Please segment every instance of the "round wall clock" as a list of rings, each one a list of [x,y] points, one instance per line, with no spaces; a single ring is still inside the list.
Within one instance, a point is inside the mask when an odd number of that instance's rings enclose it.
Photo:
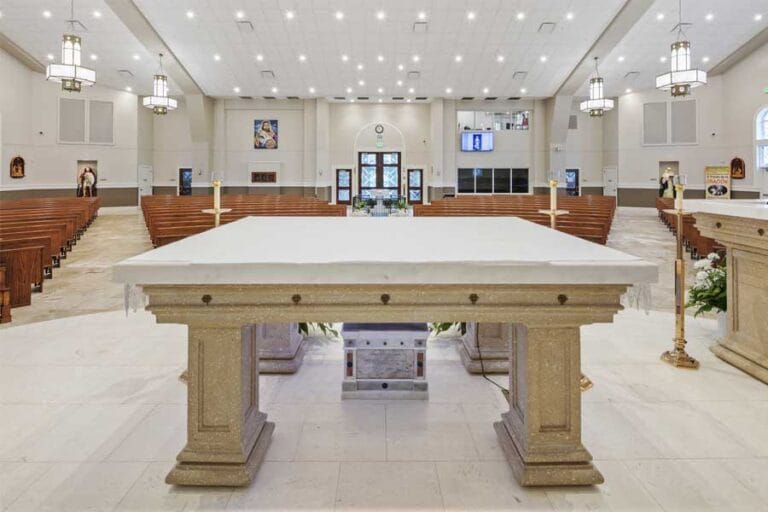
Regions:
[[[375,127],[375,131],[377,134],[381,134],[384,132],[384,128],[381,124],[377,124]]]

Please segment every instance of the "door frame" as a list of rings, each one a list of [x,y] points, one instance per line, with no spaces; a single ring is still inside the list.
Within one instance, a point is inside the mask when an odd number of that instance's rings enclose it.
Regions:
[[[405,192],[405,196],[408,204],[425,204],[425,188],[424,184],[425,168],[422,166],[414,166],[406,168],[406,175]],[[413,171],[419,171],[421,174],[421,184],[420,188],[421,194],[421,200],[414,202],[410,201],[410,193],[411,189],[410,182],[410,173]]]
[[[357,195],[361,197],[363,188],[362,185],[362,154],[367,153],[373,153],[377,154],[377,162],[376,166],[377,174],[377,189],[394,189],[394,187],[379,187],[379,170],[381,170],[382,181],[383,179],[383,167],[385,166],[383,162],[383,155],[389,153],[398,153],[398,160],[397,169],[398,167],[397,177],[398,181],[396,190],[399,197],[403,191],[402,180],[403,164],[401,151],[359,150],[357,156]],[[368,189],[372,187],[364,187]]]
[[[569,171],[576,171],[577,179],[577,190],[579,198],[582,194],[581,168],[577,167],[566,167],[563,171],[563,183],[567,196],[567,189],[568,191],[567,182],[567,174],[565,174]]]
[[[614,182],[615,193],[613,197],[618,197],[618,166],[611,165],[609,166],[604,166],[602,170],[603,186],[603,195],[607,195],[606,192],[606,170],[615,171],[615,184]]]
[[[194,168],[190,167],[178,167],[177,184],[177,196],[181,196],[182,180],[182,173],[188,170],[190,171],[190,175],[194,178]],[[193,186],[194,185],[190,184],[190,194],[188,195],[193,195],[192,190]]]
[[[354,197],[354,183],[355,167],[352,165],[340,165],[336,166],[333,166],[333,175],[332,196],[332,200],[333,204],[345,204],[352,205],[352,197]],[[347,169],[350,173],[350,198],[349,202],[338,203],[338,171]]]

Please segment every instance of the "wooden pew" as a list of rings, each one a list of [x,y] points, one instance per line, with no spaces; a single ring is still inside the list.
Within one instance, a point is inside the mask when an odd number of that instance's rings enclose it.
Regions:
[[[42,258],[44,247],[30,247],[0,250],[0,265],[5,266],[7,283],[10,293],[10,308],[31,305],[31,300],[32,288],[35,282],[37,274],[35,266],[35,262]]]
[[[0,323],[6,323],[11,321],[10,290],[8,286],[7,271],[5,265],[0,265]]]

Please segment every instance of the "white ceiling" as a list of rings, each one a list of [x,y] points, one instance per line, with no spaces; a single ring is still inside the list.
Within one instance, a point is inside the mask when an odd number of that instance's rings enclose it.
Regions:
[[[144,46],[106,5],[103,0],[76,0],[74,15],[88,30],[76,30],[82,39],[82,64],[96,70],[98,84],[118,89],[132,88],[135,93],[150,94],[152,89],[152,78],[159,68],[157,55],[150,54]],[[70,31],[66,20],[70,19],[70,2],[66,0],[0,0],[0,31],[44,65],[50,63],[46,56],[52,53],[56,62],[60,62],[62,35]],[[125,78],[117,70],[128,70],[134,74],[134,78]],[[46,10],[50,11],[51,17],[46,19],[42,14]],[[170,82],[171,92],[178,91],[178,87]],[[96,61],[89,60],[92,53],[98,56]],[[93,17],[94,10],[101,14],[100,18]],[[134,60],[133,55],[138,55],[140,60]]]
[[[373,98],[397,96],[457,97],[510,96],[547,97],[554,94],[624,4],[622,0],[347,0],[132,0],[205,93],[212,96],[369,96]],[[89,29],[82,34],[85,64],[96,69],[99,84],[121,89],[129,86],[139,94],[148,94],[158,62],[102,0],[75,0],[75,16]],[[677,0],[658,0],[607,56],[599,56],[609,95],[621,94],[627,87],[637,90],[653,88],[654,77],[669,67],[658,58],[669,53],[669,45],[676,37],[670,30],[677,22]],[[695,24],[686,31],[693,45],[694,63],[708,70],[768,25],[768,0],[684,0],[683,18]],[[67,29],[70,2],[63,0],[0,0],[0,31],[45,65],[49,52],[59,58],[60,37]],[[413,33],[413,25],[423,11],[429,26],[426,34]],[[253,26],[253,32],[239,30],[235,20],[238,10]],[[551,34],[537,32],[544,21],[557,24]],[[272,69],[277,77],[274,81],[264,80],[259,72]],[[136,77],[128,80],[117,73],[118,68],[131,70]],[[629,71],[638,71],[637,79],[630,83],[623,77]],[[420,71],[419,80],[408,80],[407,71]],[[524,80],[512,78],[516,71],[528,72]],[[334,18],[336,10],[345,13],[342,22]],[[44,9],[53,13],[49,20],[41,16]],[[385,11],[385,20],[377,20],[376,12]],[[93,63],[87,57],[94,52],[99,58]],[[466,19],[469,11],[476,13],[474,21]],[[753,20],[756,13],[763,13],[762,21]],[[294,19],[286,19],[287,11],[295,12]],[[497,55],[504,55],[504,63],[497,63]],[[664,13],[664,21],[657,20],[657,13]],[[342,53],[349,56],[348,63],[341,60]],[[700,61],[704,55],[710,58],[708,64]],[[586,84],[578,91],[586,95]],[[179,89],[172,82],[171,93]],[[196,13],[190,20],[187,10]],[[712,22],[704,19],[711,12]]]

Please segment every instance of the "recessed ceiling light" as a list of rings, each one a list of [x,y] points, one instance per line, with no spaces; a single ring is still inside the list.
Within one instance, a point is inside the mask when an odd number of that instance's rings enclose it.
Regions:
[[[341,56],[341,60],[344,62],[347,62],[349,59],[348,55],[344,54]]]
[[[402,80],[398,80],[396,83],[397,86],[401,86],[403,85],[403,81]]]
[[[278,88],[276,87],[272,87],[271,90],[272,93],[275,94],[278,92]]]
[[[51,11],[47,10],[45,10],[42,12],[42,16],[46,18],[51,18],[52,14],[51,15]]]
[[[468,21],[469,19],[470,21],[474,20],[476,17],[476,15],[474,11],[469,11],[466,16]]]
[[[489,92],[489,88],[486,87],[482,89],[483,94],[488,94]]]
[[[378,55],[377,58],[378,62],[383,62],[384,60],[384,56],[382,55]]]
[[[763,15],[759,13],[754,15],[754,20],[759,22],[760,21],[763,19]]]
[[[257,54],[256,56],[256,60],[260,62],[263,61],[264,58],[262,54]]]
[[[419,55],[413,55],[412,57],[412,61],[415,63],[419,62],[420,60],[420,59]]]
[[[410,94],[414,94],[415,93],[415,89],[411,87],[411,88],[408,89],[408,93]]]
[[[233,88],[233,92],[237,94],[240,93],[241,90],[240,87],[236,86],[234,87]]]
[[[425,20],[426,18],[426,14],[424,11],[420,11],[417,15],[418,19],[421,20]]]
[[[497,55],[496,60],[499,63],[503,63],[505,59],[506,58],[502,55]]]
[[[574,13],[570,12],[569,11],[566,15],[566,19],[569,20],[573,20],[574,18]]]
[[[702,62],[706,63],[710,61],[710,58],[708,56],[704,56],[703,58],[702,56]]]
[[[386,13],[383,11],[377,11],[376,16],[377,19],[380,20],[384,20],[386,17]]]
[[[624,62],[625,58],[624,56],[619,56],[617,60],[620,62]]]
[[[662,12],[658,13],[657,12],[656,19],[660,21],[663,20],[664,20],[665,17],[664,13],[660,13]]]
[[[139,54],[133,54],[132,58],[134,59],[132,60],[139,61],[141,57],[140,56]]]
[[[335,14],[335,18],[338,20],[343,20],[344,18],[344,13],[341,11],[336,11]]]
[[[289,10],[285,12],[285,18],[289,20],[290,20],[294,19],[295,15],[295,12],[291,10]]]
[[[242,19],[245,17],[245,13],[242,11],[237,11],[235,14],[235,15],[237,19]]]
[[[301,62],[305,62],[306,60],[306,56],[304,54],[300,54],[298,57],[299,61]]]
[[[452,94],[452,88],[449,87],[445,89],[446,94]]]
[[[347,87],[346,90],[347,93],[350,94],[354,91],[353,90],[351,87]]]
[[[46,55],[46,57],[49,61],[53,61],[55,57],[54,56],[54,55],[49,53],[49,54]]]
[[[661,56],[660,58],[660,62],[665,63],[667,61],[667,57],[665,56]]]
[[[215,54],[214,53],[213,58],[215,61],[219,61],[221,60],[221,56],[219,54]]]
[[[376,101],[378,101],[378,103],[382,103],[384,101],[380,98]]]
[[[714,14],[712,13],[708,13],[707,15],[706,13],[705,20],[708,21],[712,21],[714,18]]]
[[[316,91],[314,87],[309,87],[308,90],[310,94],[314,94]]]
[[[98,60],[98,56],[95,54],[90,54],[90,60],[94,61]]]
[[[540,55],[540,60],[542,63],[547,62],[548,58],[546,55],[542,55],[541,57]]]
[[[625,91],[626,94],[628,94],[632,92],[632,89],[631,88],[627,88]]]
[[[95,10],[92,12],[92,16],[97,19],[100,18],[101,18],[102,14],[99,10]]]
[[[383,94],[384,90],[383,88],[379,87],[377,90],[377,91],[379,94]]]
[[[132,92],[132,87],[128,86],[126,86],[125,89],[125,91],[130,92]]]
[[[398,66],[398,70],[401,71],[405,70],[404,69],[404,65],[403,64],[399,64]]]
[[[521,88],[520,91],[521,94],[525,94],[527,91],[527,89],[525,88]]]
[[[454,58],[455,62],[459,63],[460,62],[462,61],[463,57],[460,55],[456,55]]]
[[[195,16],[195,12],[191,10],[188,10],[186,13],[186,17],[189,19],[193,19]]]
[[[358,83],[358,85],[362,87],[363,86],[365,85],[365,81],[363,80],[359,80]]]
[[[364,69],[364,65],[362,63],[358,63],[360,64],[357,64],[356,68],[358,71],[362,71]]]
[[[516,19],[519,20],[524,20],[525,18],[525,13],[523,12],[518,12],[516,15]]]

